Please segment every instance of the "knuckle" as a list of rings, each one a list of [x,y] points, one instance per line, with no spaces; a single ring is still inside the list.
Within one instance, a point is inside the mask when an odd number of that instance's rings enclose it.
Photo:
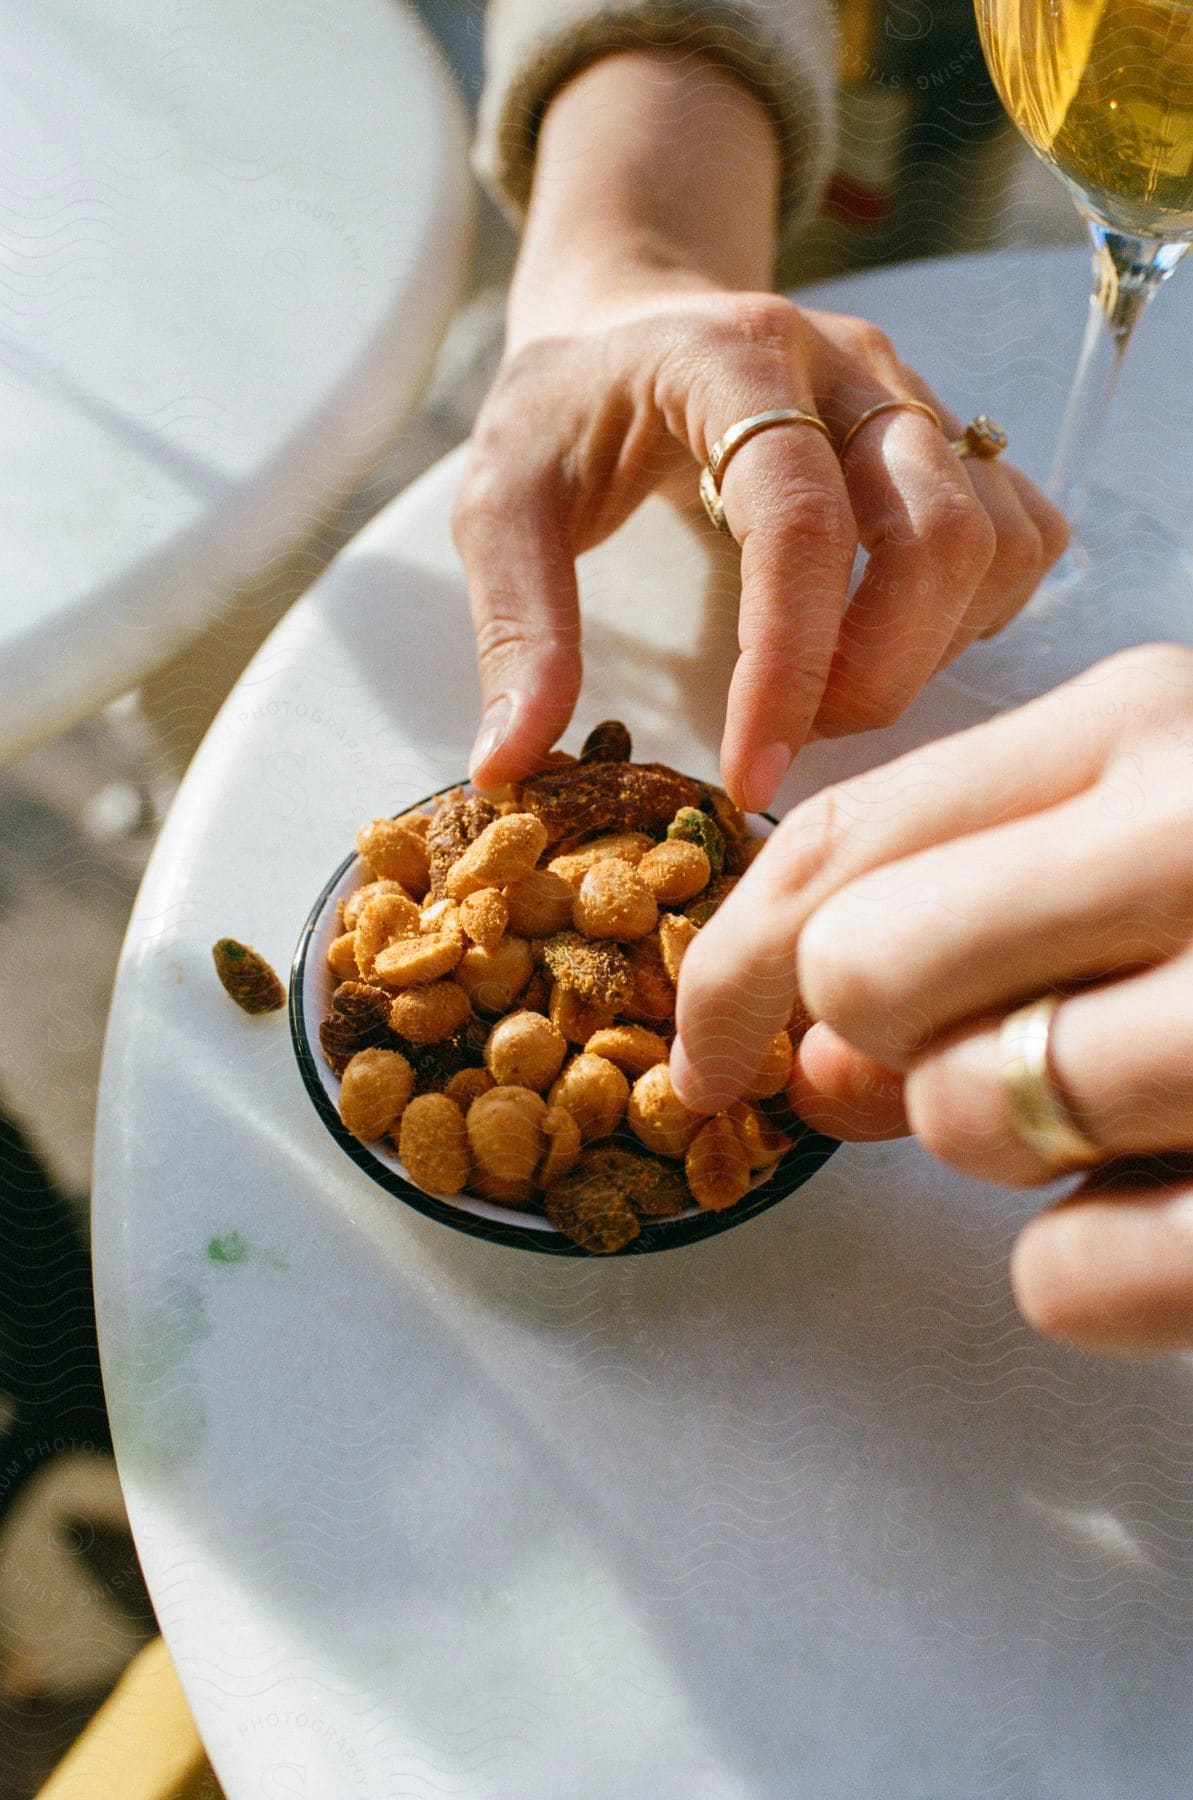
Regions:
[[[800,337],[801,321],[796,307],[781,296],[767,293],[751,293],[735,296],[723,319],[738,345],[772,351],[788,356]]]
[[[491,673],[508,667],[522,656],[526,646],[526,621],[518,609],[516,596],[490,591],[486,596],[484,614],[475,620],[476,653],[481,666]]]
[[[1036,517],[1036,524],[1040,536],[1045,566],[1050,566],[1060,558],[1068,547],[1071,537],[1071,529],[1066,517],[1056,508],[1051,506],[1040,510]]]
[[[850,695],[848,703],[849,729],[864,732],[885,729],[899,720],[919,691],[918,685],[896,684],[888,682],[882,685],[872,684]]]
[[[859,319],[856,323],[853,338],[854,354],[864,362],[873,373],[883,377],[896,373],[902,374],[902,366],[892,342],[886,332],[871,321]]]
[[[964,1159],[967,1150],[973,1150],[973,1134],[966,1110],[961,1106],[949,1064],[944,1057],[930,1056],[921,1059],[905,1077],[904,1102],[909,1124],[920,1143],[932,1154],[947,1162],[954,1163]]]
[[[882,981],[873,961],[862,953],[856,921],[848,904],[838,895],[818,907],[801,931],[797,951],[798,991],[815,1017],[826,1021],[851,1041],[872,1036],[875,1020],[886,1010]]]
[[[784,538],[797,538],[801,543],[818,542],[838,552],[852,554],[857,542],[857,530],[854,516],[844,491],[803,480],[777,485],[774,497],[775,512],[782,522]]]
[[[850,839],[843,790],[831,785],[784,815],[771,837],[768,852],[770,867],[778,883],[789,891],[800,891],[813,881],[827,886],[836,871],[844,867]]]
[[[958,490],[937,493],[925,513],[923,523],[923,538],[930,552],[947,560],[950,568],[956,575],[976,581],[990,565],[995,553],[997,540],[994,527],[988,515],[971,494]]]
[[[456,544],[462,550],[507,521],[512,497],[508,481],[500,469],[478,449],[474,449],[463,480],[452,508],[451,525]]]
[[[1028,519],[1016,522],[1014,527],[998,534],[997,545],[992,566],[1001,578],[1004,585],[1019,590],[1038,580],[1048,561],[1041,532]]]

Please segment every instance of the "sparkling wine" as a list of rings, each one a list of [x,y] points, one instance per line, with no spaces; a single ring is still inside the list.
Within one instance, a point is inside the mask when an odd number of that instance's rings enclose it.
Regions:
[[[1193,5],[1156,0],[977,0],[977,18],[990,70],[1008,113],[1039,155],[1052,165],[1084,206],[1116,231],[1193,240]]]

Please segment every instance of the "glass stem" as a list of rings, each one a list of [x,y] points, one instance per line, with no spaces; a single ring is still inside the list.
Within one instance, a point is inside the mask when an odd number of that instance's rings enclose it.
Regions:
[[[1048,493],[1077,529],[1087,492],[1089,475],[1126,351],[1137,324],[1154,293],[1178,264],[1189,245],[1120,233],[1090,217],[1093,277],[1088,320],[1049,478]]]

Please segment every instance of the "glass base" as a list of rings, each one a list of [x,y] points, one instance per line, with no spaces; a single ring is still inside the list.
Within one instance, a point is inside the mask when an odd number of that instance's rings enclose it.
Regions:
[[[1086,500],[1082,523],[1072,546],[1018,618],[994,639],[972,646],[937,679],[992,713],[1018,705],[1059,685],[1117,650],[1157,641],[1193,644],[1193,553],[1159,523],[1110,491],[1093,490]]]

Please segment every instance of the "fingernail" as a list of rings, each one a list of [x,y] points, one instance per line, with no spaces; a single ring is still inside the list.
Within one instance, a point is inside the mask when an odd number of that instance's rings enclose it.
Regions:
[[[681,1039],[677,1036],[673,1042],[669,1062],[669,1069],[672,1086],[682,1104],[690,1106],[691,1100],[696,1098],[698,1093],[698,1085],[693,1079],[691,1066]]]
[[[792,761],[792,752],[785,743],[773,743],[760,752],[748,769],[743,788],[747,810],[757,812],[765,811],[773,800],[776,792]]]
[[[508,731],[512,710],[509,698],[503,695],[488,707],[482,718],[469,763],[470,774],[474,776],[501,744]]]

